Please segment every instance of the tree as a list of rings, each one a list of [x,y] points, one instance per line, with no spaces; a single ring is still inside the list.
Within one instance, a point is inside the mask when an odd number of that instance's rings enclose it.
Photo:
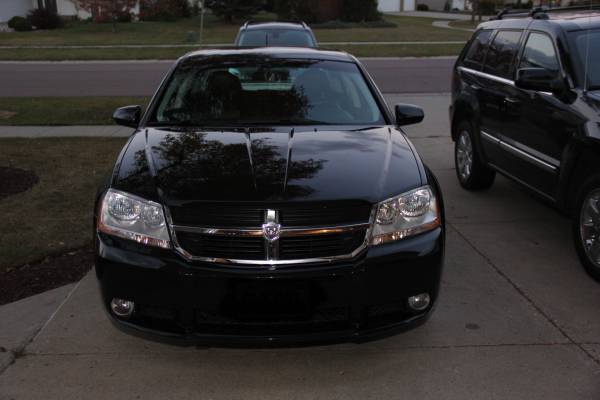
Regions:
[[[274,10],[279,18],[289,20],[300,20],[309,23],[317,22],[319,9],[319,0],[275,0],[273,6]]]
[[[375,0],[344,0],[342,8],[342,20],[345,21],[351,22],[372,21],[381,20],[381,15],[378,9],[378,2]]]
[[[137,0],[75,0],[76,6],[92,14],[92,20],[95,22],[103,22],[112,21],[114,23],[118,20],[130,19],[133,10],[137,3]],[[113,25],[113,30],[116,30],[116,26]]]
[[[215,15],[226,20],[228,22],[232,22],[236,19],[242,18],[247,19],[252,15],[258,12],[264,5],[264,0],[206,0],[206,6],[212,10]]]

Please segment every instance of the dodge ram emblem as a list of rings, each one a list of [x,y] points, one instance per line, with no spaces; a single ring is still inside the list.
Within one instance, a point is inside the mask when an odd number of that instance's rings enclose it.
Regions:
[[[279,239],[281,231],[281,225],[277,223],[271,222],[268,223],[264,224],[263,223],[262,228],[263,235],[268,242],[273,242]]]

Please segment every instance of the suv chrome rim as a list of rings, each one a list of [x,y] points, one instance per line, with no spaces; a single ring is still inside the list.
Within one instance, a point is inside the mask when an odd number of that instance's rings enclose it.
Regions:
[[[589,260],[596,266],[600,266],[600,189],[595,189],[588,194],[582,205],[580,213],[580,235],[584,249]]]
[[[456,149],[456,158],[458,171],[462,181],[466,181],[470,177],[472,169],[473,159],[473,153],[472,144],[469,133],[465,130],[460,133],[458,139]]]

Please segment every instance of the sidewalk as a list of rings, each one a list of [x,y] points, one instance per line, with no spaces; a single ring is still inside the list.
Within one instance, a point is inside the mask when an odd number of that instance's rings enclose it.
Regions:
[[[33,138],[56,137],[128,137],[133,132],[132,128],[125,127],[114,125],[92,125],[88,126],[0,126],[0,138]]]
[[[423,11],[404,11],[402,12],[390,12],[385,14],[400,16],[421,17],[427,18],[431,18],[443,20],[471,20],[471,14],[466,14],[445,12]]]

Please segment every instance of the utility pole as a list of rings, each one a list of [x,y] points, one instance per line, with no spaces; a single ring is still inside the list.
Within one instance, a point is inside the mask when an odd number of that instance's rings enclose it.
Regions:
[[[205,13],[204,0],[200,0],[200,14],[201,19],[200,20],[200,31],[199,40],[201,46],[203,42],[204,17]]]

